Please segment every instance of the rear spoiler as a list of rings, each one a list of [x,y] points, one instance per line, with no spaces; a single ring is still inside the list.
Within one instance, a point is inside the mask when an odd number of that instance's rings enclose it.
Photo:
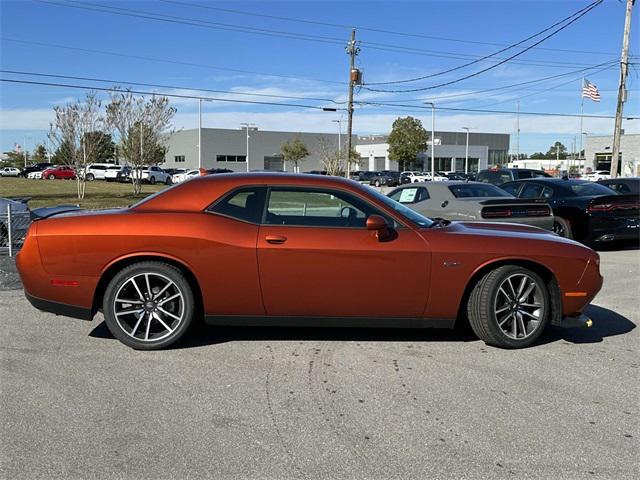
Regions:
[[[506,197],[498,199],[491,199],[485,200],[478,202],[482,205],[493,205],[516,204],[546,204],[548,200],[544,199],[533,199],[511,198]]]
[[[77,205],[59,205],[52,207],[43,207],[35,209],[30,211],[30,216],[32,221],[40,220],[52,217],[56,215],[73,211],[77,211],[82,209]]]

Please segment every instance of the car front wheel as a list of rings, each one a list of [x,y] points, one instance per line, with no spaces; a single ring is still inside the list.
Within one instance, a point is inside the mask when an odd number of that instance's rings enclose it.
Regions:
[[[95,180],[95,176],[93,174],[89,173],[88,175],[87,173],[86,180],[90,182]]]
[[[165,184],[168,185],[172,185],[172,183],[173,183],[171,178],[169,177],[165,180]]]
[[[182,272],[175,267],[161,262],[148,261],[134,264],[126,267],[114,276],[107,287],[103,300],[103,311],[106,323],[111,333],[123,343],[135,349],[150,350],[165,348],[180,340],[188,331],[194,316],[194,301],[192,289]]]
[[[55,180],[56,178],[54,174],[49,174],[51,175],[48,175],[47,179],[51,180]]]
[[[152,185],[155,185],[156,184],[156,180],[154,176],[151,176],[149,179],[149,183]]]
[[[549,293],[546,284],[538,274],[528,269],[513,265],[506,265],[491,271],[479,280],[469,297],[467,308],[469,321],[473,330],[479,338],[489,345],[505,348],[522,348],[532,345],[546,327],[549,315]]]

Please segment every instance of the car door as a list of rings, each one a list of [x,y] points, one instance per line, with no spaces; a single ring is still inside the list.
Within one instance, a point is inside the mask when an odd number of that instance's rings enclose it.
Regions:
[[[271,187],[269,191],[257,243],[259,271],[265,309],[268,315],[284,316],[404,318],[420,317],[425,309],[429,287],[430,254],[423,239],[411,228],[396,223],[392,238],[383,241],[365,227],[367,216],[381,213],[378,209],[363,198],[338,189],[279,187]]]

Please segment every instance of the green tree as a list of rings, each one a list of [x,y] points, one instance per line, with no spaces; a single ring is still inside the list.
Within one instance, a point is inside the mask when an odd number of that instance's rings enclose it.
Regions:
[[[25,163],[25,159],[24,152],[8,151],[9,152],[4,152],[7,157],[7,159],[2,162],[3,166],[11,166],[15,167],[20,168],[24,167]],[[29,161],[31,157],[27,153],[27,161]]]
[[[110,160],[114,159],[114,153],[115,143],[113,142],[111,134],[100,131],[86,132],[82,141],[88,145],[92,145],[88,160],[89,163],[104,163]]]
[[[34,150],[31,158],[32,162],[37,163],[42,163],[47,161],[47,152],[45,147],[41,144],[38,144]]]
[[[427,149],[427,141],[428,135],[420,120],[409,116],[402,118],[400,117],[395,120],[392,126],[392,130],[388,138],[389,148],[389,158],[398,162],[401,170],[405,170],[409,165],[416,162],[418,154]]]
[[[567,149],[560,141],[556,141],[549,149],[546,154],[546,158],[553,159],[559,158],[560,159],[567,159]]]
[[[285,162],[293,163],[294,168],[294,172],[299,172],[299,163],[303,160],[310,155],[310,153],[307,147],[299,138],[295,138],[294,140],[285,142],[281,147],[281,152],[283,156]]]

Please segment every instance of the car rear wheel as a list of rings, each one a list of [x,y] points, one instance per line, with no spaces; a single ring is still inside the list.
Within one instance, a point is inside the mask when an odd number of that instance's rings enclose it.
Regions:
[[[141,262],[129,266],[117,273],[108,285],[103,300],[103,311],[106,324],[113,335],[123,343],[135,349],[150,350],[165,348],[180,340],[188,331],[194,316],[194,300],[191,287],[182,272],[175,267],[161,262]]]
[[[546,327],[549,315],[549,294],[546,284],[538,274],[528,269],[512,265],[507,265],[488,272],[475,286],[469,298],[467,309],[470,325],[477,336],[487,344],[503,348],[522,348],[532,345]]]
[[[381,184],[380,180],[376,180],[374,183],[374,184],[376,187],[380,187],[381,185]]]
[[[572,239],[573,237],[571,227],[568,221],[560,217],[555,217],[553,226],[552,231],[562,237]]]
[[[95,176],[92,174],[90,173],[86,175],[86,180],[91,182],[95,180]]]

